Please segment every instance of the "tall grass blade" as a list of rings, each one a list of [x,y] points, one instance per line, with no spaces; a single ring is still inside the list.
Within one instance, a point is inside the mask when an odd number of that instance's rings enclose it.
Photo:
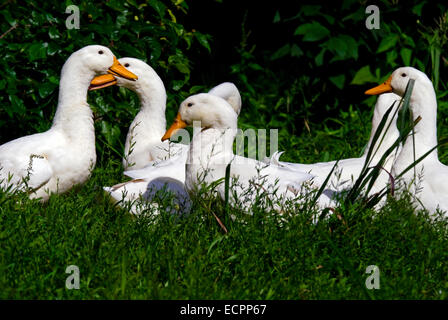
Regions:
[[[401,120],[398,125],[398,129],[400,133],[400,135],[408,136],[406,135],[408,134],[404,135],[404,131],[407,127],[406,123],[409,123],[408,124],[412,122],[412,117],[411,119],[409,104],[410,106],[410,100],[413,89],[415,83],[415,79],[410,79],[406,87],[405,93],[401,101],[400,116]],[[406,115],[408,116],[408,120],[406,122]]]
[[[414,123],[403,131],[403,136],[398,137],[394,143],[384,154],[378,163],[376,171],[377,171],[379,176],[379,168],[378,166],[383,165],[387,156],[405,140],[407,136],[421,119],[420,117],[413,122]],[[383,192],[380,191],[378,197],[374,197],[366,203],[366,207],[372,207],[378,203],[384,195],[390,192],[390,187],[385,187]],[[366,194],[368,194],[373,186],[374,183],[377,177],[373,180],[371,175],[369,175],[364,182],[360,185],[360,190],[362,190],[367,182],[370,180],[369,186],[366,191]]]
[[[353,186],[348,193],[344,201],[346,205],[354,203],[356,199],[360,198],[362,193],[369,194],[380,174],[386,160],[391,154],[408,136],[419,120],[412,122],[412,117],[409,122],[405,122],[405,117],[402,117],[399,127],[400,135],[392,145],[386,151],[381,157],[377,164],[373,167],[369,167],[369,166],[379,147],[383,142],[388,129],[389,129],[392,122],[392,119],[384,132],[383,130],[386,125],[387,120],[395,105],[395,101],[385,113],[377,129],[374,134],[370,148],[366,156],[366,160],[359,176]],[[401,108],[397,108],[395,111],[401,110],[401,115],[405,114],[409,109],[410,99],[415,81],[416,80],[410,79],[407,84],[405,93],[400,102],[401,104]],[[370,198],[374,201],[368,201],[366,205],[370,206],[379,202],[381,198],[380,196]],[[378,146],[374,153],[374,147],[380,138]],[[412,123],[409,127],[408,123]],[[382,192],[380,195],[384,196]]]
[[[230,173],[231,163],[230,163],[226,166],[225,179],[225,212],[227,215],[229,203],[229,193],[230,177]]]
[[[384,153],[371,173],[363,182],[360,187],[360,189],[363,189],[366,183],[369,181],[369,185],[366,191],[366,194],[368,194],[373,186],[377,177],[375,174],[379,175],[380,171],[385,162],[388,156],[398,147],[400,143],[404,142],[407,136],[411,131],[414,126],[421,120],[421,118],[417,118],[415,122],[409,127],[404,130],[403,133],[406,133],[402,136],[398,137],[391,147]]]
[[[388,119],[389,115],[392,111],[395,105],[395,101],[389,108],[384,115],[380,122],[376,131],[375,132],[364,163],[363,167],[359,176],[355,182],[353,186],[347,194],[345,202],[353,202],[359,195],[362,188],[365,184],[362,184],[363,181],[366,181],[365,177],[366,178],[371,170],[368,166],[373,158],[372,154],[377,141],[379,139]],[[381,160],[377,165],[382,165]],[[392,152],[391,147],[387,151]],[[383,137],[386,133],[384,131]],[[380,144],[383,143],[381,139]],[[369,177],[373,177],[370,174]],[[386,157],[389,155],[388,153]]]
[[[338,159],[332,168],[330,172],[327,176],[324,182],[319,189],[315,196],[311,202],[311,208],[314,206],[318,199],[325,189],[326,186],[330,178],[338,164],[340,159]]]

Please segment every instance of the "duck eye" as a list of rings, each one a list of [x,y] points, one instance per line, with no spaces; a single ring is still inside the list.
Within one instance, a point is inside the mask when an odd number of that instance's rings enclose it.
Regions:
[[[97,54],[101,54],[105,53],[101,50],[97,52],[99,53]]]
[[[402,77],[406,77],[407,76],[406,73],[402,73],[401,75]]]
[[[128,63],[127,63],[123,66],[128,67],[131,65]]]
[[[192,107],[193,106],[193,102],[192,104],[191,102],[187,104],[188,107]]]

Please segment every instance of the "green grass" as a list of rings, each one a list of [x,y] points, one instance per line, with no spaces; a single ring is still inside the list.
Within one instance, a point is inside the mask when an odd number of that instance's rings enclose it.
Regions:
[[[111,203],[100,187],[122,180],[119,161],[109,160],[104,167],[97,167],[87,184],[64,195],[53,195],[46,205],[19,195],[0,194],[0,298],[5,299],[395,299],[446,299],[448,295],[448,269],[446,263],[448,256],[447,219],[433,222],[422,212],[415,214],[406,198],[390,200],[387,206],[375,215],[374,211],[338,208],[338,215],[317,224],[310,223],[310,212],[293,209],[285,213],[286,223],[279,224],[276,216],[266,210],[256,210],[254,216],[240,214],[245,223],[237,222],[222,217],[229,232],[225,235],[212,215],[195,203],[195,210],[190,216],[178,219],[162,214],[155,224],[145,217],[136,218]],[[80,290],[65,289],[65,268],[73,264],[80,268]],[[373,264],[380,268],[380,290],[365,289],[366,267]],[[213,209],[219,215],[225,211],[218,204]]]
[[[133,216],[112,204],[101,188],[124,181],[119,146],[110,146],[102,140],[97,140],[99,158],[91,179],[85,184],[63,195],[52,195],[46,205],[20,194],[12,195],[0,192],[0,299],[444,299],[448,298],[448,219],[431,220],[424,212],[414,212],[406,195],[396,199],[391,198],[380,212],[352,205],[336,209],[336,214],[316,225],[310,222],[312,211],[298,207],[285,208],[282,224],[279,215],[256,206],[252,217],[229,207],[229,213],[239,216],[238,223],[225,216],[226,206],[215,198],[203,197],[195,200],[192,215],[180,219],[163,213],[154,222],[149,218]],[[321,123],[308,123],[309,129],[301,128],[303,120],[297,111],[284,120],[280,116],[285,105],[276,103],[276,96],[246,99],[239,121],[241,128],[279,128],[279,150],[286,150],[283,161],[315,162],[360,156],[370,133],[371,110],[353,108],[341,109],[339,118],[327,118]],[[68,265],[77,265],[80,270],[80,290],[69,290],[64,287],[68,275],[64,272]],[[380,270],[380,290],[367,290],[365,284],[368,275],[364,272],[369,265],[377,265]],[[445,137],[448,132],[446,103],[439,106],[439,137]],[[446,162],[448,148],[441,147],[438,154],[442,162]],[[226,235],[211,212],[219,216],[228,231]],[[269,105],[279,107],[274,113]],[[293,134],[289,127],[296,128]]]

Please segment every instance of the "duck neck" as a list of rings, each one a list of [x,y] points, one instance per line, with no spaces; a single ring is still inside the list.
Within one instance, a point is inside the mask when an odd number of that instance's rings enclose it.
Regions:
[[[52,128],[60,130],[66,134],[70,140],[76,140],[82,138],[86,135],[94,138],[93,114],[87,102],[87,92],[91,80],[96,74],[75,60],[68,60],[62,68],[60,80],[58,106],[53,121]]]
[[[133,139],[138,136],[138,140],[146,142],[155,141],[159,142],[166,129],[166,116],[165,118],[166,102],[167,98],[165,88],[160,78],[156,74],[151,77],[153,81],[149,82],[142,82],[138,88],[135,91],[140,99],[141,107],[132,124],[128,136],[129,141],[133,135]],[[134,147],[138,149],[138,143]]]
[[[191,143],[187,162],[188,164],[199,165],[205,168],[214,163],[215,165],[216,159],[227,159],[230,161],[233,154],[233,142],[237,132],[237,128],[202,128],[194,127],[193,137]],[[201,130],[200,133],[196,131]]]
[[[384,154],[393,144],[399,136],[399,132],[396,125],[397,117],[395,113],[395,109],[391,111],[388,117],[387,121],[374,145],[373,146],[373,142],[374,136],[384,115],[385,114],[381,112],[375,108],[372,123],[372,127],[369,141],[366,148],[363,156],[366,157],[368,152],[372,147],[372,162],[377,163]]]
[[[403,147],[404,152],[409,155],[413,154],[415,149],[416,160],[432,148],[437,145],[437,103],[435,93],[431,84],[431,88],[425,88],[425,90],[414,90],[410,104],[410,108],[414,122],[419,117],[421,118],[414,128],[414,135],[410,135],[407,137]],[[424,161],[428,159],[438,159],[437,147],[424,160]]]

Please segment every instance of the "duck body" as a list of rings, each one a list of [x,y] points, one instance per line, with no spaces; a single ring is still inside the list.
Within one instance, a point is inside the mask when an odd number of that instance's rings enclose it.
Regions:
[[[90,108],[86,107],[78,112],[77,116],[84,112],[84,121],[81,126],[77,124],[80,133],[74,136],[67,132],[60,126],[54,126],[46,132],[23,137],[12,141],[0,146],[0,164],[3,169],[0,173],[0,180],[4,179],[3,186],[12,185],[23,191],[29,188],[31,198],[41,198],[46,201],[51,193],[64,193],[76,184],[82,184],[89,178],[96,163],[95,137],[92,117]],[[7,183],[9,174],[14,178]],[[23,183],[22,179],[29,177],[27,182]]]
[[[123,162],[125,171],[138,170],[176,155],[184,153],[185,157],[188,150],[188,145],[180,143],[171,143],[167,141],[162,142],[160,139],[163,135],[166,129],[166,119],[165,115],[167,95],[163,82],[153,68],[141,60],[133,58],[126,57],[119,59],[119,62],[134,73],[140,75],[138,81],[130,81],[126,79],[117,79],[117,85],[127,88],[135,92],[139,98],[141,106],[139,111],[131,124],[126,138]],[[238,90],[233,83],[225,82],[211,89],[210,93],[223,97],[228,100],[238,113],[241,106],[241,98]]]
[[[399,132],[396,126],[398,105],[401,97],[393,93],[385,93],[379,96],[375,106],[372,124],[371,134],[365,151],[361,157],[357,158],[352,158],[339,160],[325,188],[324,192],[330,199],[336,194],[351,187],[360,175],[365,164],[369,150],[372,149],[372,155],[368,167],[372,167],[376,166],[383,155],[394,143],[399,136]],[[315,175],[313,179],[313,184],[318,187],[323,184],[335,165],[337,161],[324,162],[320,162],[312,164],[304,164],[285,162],[278,162],[279,154],[275,154],[273,160],[280,165],[282,165]],[[369,195],[378,192],[386,186],[389,180],[389,174],[396,157],[400,151],[399,147],[388,156],[378,177]],[[380,136],[384,136],[383,141],[378,140],[375,145],[372,145],[374,135],[386,111],[395,103],[394,109],[389,115],[386,124]],[[327,196],[321,204],[324,206],[333,205],[333,201],[327,202]],[[386,126],[390,123],[389,127]]]
[[[233,144],[237,131],[237,115],[227,102],[222,98],[209,94],[204,93],[191,96],[180,105],[177,121],[167,132],[163,139],[167,139],[179,122],[184,126],[200,120],[202,129],[198,134],[194,135],[190,145],[186,166],[185,185],[187,191],[191,194],[197,194],[202,185],[209,185],[217,181],[221,181],[215,189],[221,198],[225,199],[225,188],[222,180],[225,176],[227,166],[230,162],[230,185],[234,196],[229,198],[233,203],[238,202],[247,210],[254,201],[258,190],[264,193],[269,192],[275,193],[278,198],[285,199],[295,199],[301,187],[302,183],[312,178],[309,174],[247,158],[235,156],[233,152]]]
[[[312,178],[311,175],[287,168],[265,163],[254,159],[235,156],[232,151],[233,143],[236,133],[236,129],[226,129],[210,128],[193,137],[190,147],[186,167],[185,188],[191,194],[197,194],[203,185],[209,185],[225,177],[227,165],[230,164],[230,185],[231,189],[230,200],[233,204],[239,203],[244,209],[249,210],[258,194],[273,194],[277,200],[295,199],[301,190],[303,182]],[[225,186],[223,182],[218,184],[215,190],[221,198],[225,200]]]
[[[87,102],[87,92],[93,77],[99,73],[105,73],[113,67],[119,65],[111,51],[106,47],[95,45],[91,45],[78,50],[69,57],[62,68],[60,81],[58,105],[52,126],[48,131],[19,138],[4,144],[0,146],[0,186],[29,192],[30,198],[40,198],[44,201],[48,200],[50,193],[61,193],[65,192],[77,184],[82,184],[89,178],[96,163],[95,138],[92,112]],[[117,70],[121,73],[124,69],[121,65]]]
[[[423,72],[411,67],[402,67],[394,71],[389,79],[384,84],[365,92],[369,94],[375,94],[377,87],[381,90],[392,91],[403,97],[409,79],[415,79],[414,86],[410,101],[410,109],[414,121],[421,118],[413,129],[414,133],[409,135],[406,139],[401,150],[392,166],[392,175],[396,177],[402,173],[407,167],[437,145],[437,102],[434,88],[431,81]],[[414,199],[414,203],[417,208],[428,210],[432,215],[438,209],[442,211],[447,215],[448,205],[448,167],[440,162],[438,158],[437,147],[420,162],[404,174],[397,184],[400,189],[407,189]]]
[[[160,214],[159,203],[164,202],[166,211],[172,214],[189,214],[191,207],[191,201],[189,195],[186,190],[183,182],[167,177],[162,176],[151,179],[135,179],[110,187],[102,188],[110,195],[113,202],[117,203],[122,207],[129,208],[130,213],[137,215],[150,212],[154,215]]]
[[[189,146],[185,144],[160,140],[166,129],[165,111],[166,107],[166,92],[162,81],[155,71],[143,61],[133,58],[122,58],[118,61],[140,77],[137,81],[129,81],[125,79],[117,79],[117,85],[125,87],[135,92],[139,97],[141,104],[141,108],[130,126],[125,145],[125,155],[123,159],[123,165],[125,169],[124,175],[132,178],[132,180],[109,187],[103,189],[110,194],[115,203],[132,202],[139,204],[131,206],[130,212],[134,214],[140,214],[146,209],[139,200],[145,201],[150,208],[158,208],[154,194],[162,189],[173,194],[175,199],[173,208],[177,207],[181,213],[187,213],[191,206],[189,198],[184,186],[185,178],[185,164],[187,159]],[[238,90],[234,84],[229,82],[225,82],[209,90],[210,93],[221,96],[229,101],[235,111],[239,113],[241,106],[241,98]]]

